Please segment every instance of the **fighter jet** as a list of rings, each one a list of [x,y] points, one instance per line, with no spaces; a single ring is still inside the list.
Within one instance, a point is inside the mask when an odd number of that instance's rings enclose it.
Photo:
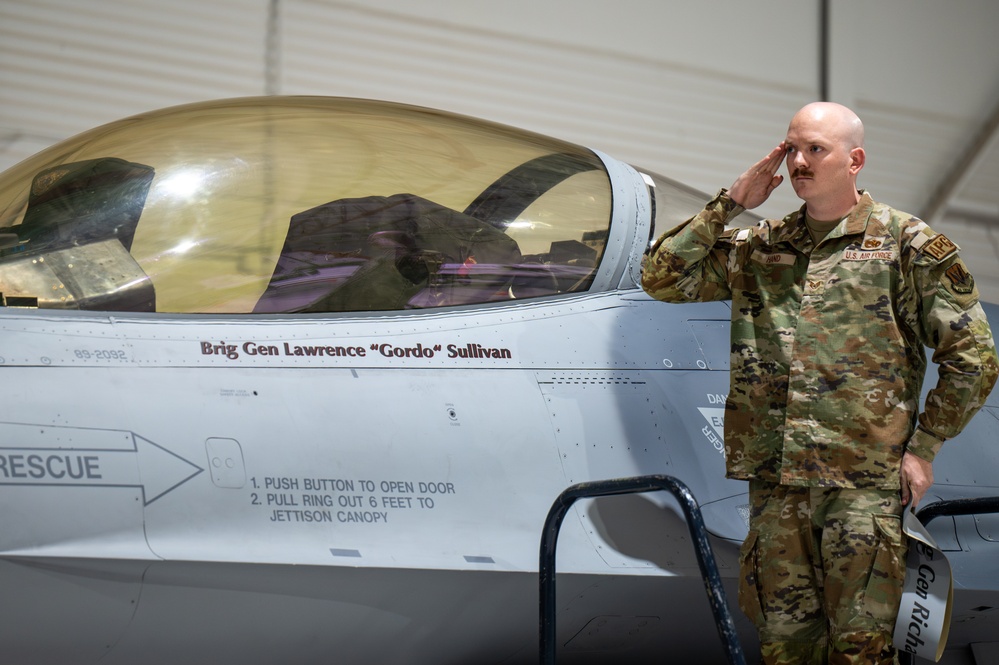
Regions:
[[[744,648],[752,663],[755,631],[734,607],[739,545],[748,530],[746,485],[725,479],[722,436],[728,365],[729,304],[669,305],[653,301],[638,287],[642,258],[652,239],[702,208],[705,194],[595,150],[470,117],[392,103],[321,97],[263,97],[205,102],[155,111],[108,124],[57,144],[0,175],[0,652],[5,663],[34,664],[295,663],[481,665],[538,663],[538,556],[542,527],[552,502],[570,484],[661,473],[683,481],[699,503]],[[560,663],[725,662],[687,527],[672,495],[656,493],[579,500],[569,512],[558,542],[557,638]],[[999,626],[999,521],[991,515],[935,519],[929,528],[956,571],[953,621],[946,663],[988,662]],[[999,397],[994,395],[962,436],[946,445],[935,465],[937,481],[924,501],[995,496]]]

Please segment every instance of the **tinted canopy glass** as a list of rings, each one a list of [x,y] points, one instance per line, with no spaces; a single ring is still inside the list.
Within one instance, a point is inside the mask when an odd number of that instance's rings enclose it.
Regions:
[[[0,288],[5,306],[189,313],[267,313],[399,310],[500,301],[575,292],[589,288],[605,246],[611,215],[611,188],[601,160],[586,149],[538,135],[443,112],[379,102],[315,97],[265,97],[192,104],[125,119],[66,140],[0,175]]]

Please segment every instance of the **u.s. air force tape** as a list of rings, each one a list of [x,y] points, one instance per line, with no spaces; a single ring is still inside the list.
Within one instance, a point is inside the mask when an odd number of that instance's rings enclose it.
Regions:
[[[951,618],[953,590],[953,582],[950,564],[924,526],[910,509],[905,510],[903,517],[903,530],[910,540],[903,594],[893,636],[893,643],[896,649],[936,662],[940,660],[947,642]]]

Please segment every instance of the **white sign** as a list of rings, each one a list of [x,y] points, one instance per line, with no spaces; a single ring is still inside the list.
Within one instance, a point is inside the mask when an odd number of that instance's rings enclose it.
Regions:
[[[932,537],[911,510],[907,509],[903,516],[903,531],[911,539],[907,559],[904,589],[893,638],[895,648],[935,662],[939,661],[946,645],[951,620],[953,585],[950,563],[936,545]]]

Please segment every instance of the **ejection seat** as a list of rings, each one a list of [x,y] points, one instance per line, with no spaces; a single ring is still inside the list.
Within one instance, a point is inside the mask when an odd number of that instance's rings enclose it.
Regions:
[[[508,289],[512,277],[506,266],[519,264],[522,259],[517,243],[502,231],[475,218],[412,194],[402,193],[386,197],[373,196],[332,201],[292,216],[287,236],[271,280],[253,310],[257,313],[392,310],[461,304],[509,298]]]

